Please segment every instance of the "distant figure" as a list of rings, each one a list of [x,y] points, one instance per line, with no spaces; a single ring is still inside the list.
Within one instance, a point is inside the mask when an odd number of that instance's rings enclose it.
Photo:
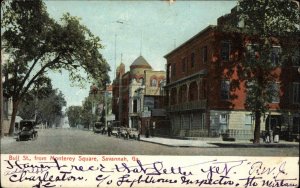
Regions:
[[[117,137],[121,137],[121,128],[119,126],[117,129]]]
[[[266,143],[270,143],[270,134],[268,130],[265,135],[265,141]]]
[[[130,131],[128,127],[126,127],[125,131],[126,129],[126,131],[124,139],[129,139]]]
[[[110,138],[112,131],[112,129],[109,125],[108,130],[108,135]]]

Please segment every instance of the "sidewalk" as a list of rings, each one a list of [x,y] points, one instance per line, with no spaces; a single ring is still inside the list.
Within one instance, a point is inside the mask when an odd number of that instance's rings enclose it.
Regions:
[[[299,147],[299,143],[297,142],[293,142],[281,141],[278,143],[268,143],[254,144],[249,141],[243,140],[239,140],[231,142],[229,141],[221,141],[219,138],[214,141],[210,139],[209,141],[201,140],[189,140],[168,138],[156,137],[152,137],[148,138],[144,137],[141,137],[140,140],[146,142],[163,145],[173,147],[202,147],[206,148],[229,147],[234,147],[238,148],[245,147],[273,147],[277,148],[284,147]]]
[[[4,136],[4,137],[0,139],[0,141],[1,145],[8,144],[14,142],[16,142],[16,137],[14,136],[15,137]]]

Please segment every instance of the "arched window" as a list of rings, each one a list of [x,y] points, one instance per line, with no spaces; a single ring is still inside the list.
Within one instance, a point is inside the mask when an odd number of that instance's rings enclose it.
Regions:
[[[157,85],[157,80],[156,79],[152,79],[151,82],[151,87],[156,87]]]

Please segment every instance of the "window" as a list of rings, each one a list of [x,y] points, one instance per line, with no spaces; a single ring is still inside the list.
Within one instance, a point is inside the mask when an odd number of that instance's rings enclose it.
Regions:
[[[186,70],[186,58],[182,58],[182,72],[185,72]]]
[[[193,52],[191,55],[191,67],[194,67],[195,61],[195,54]]]
[[[221,42],[221,60],[225,61],[229,61],[230,57],[230,50],[231,52],[230,46],[230,42],[226,41],[228,42]]]
[[[157,80],[156,79],[152,79],[151,82],[151,87],[156,87],[157,85]]]
[[[221,114],[220,116],[220,120],[219,120],[221,124],[227,124],[227,120],[228,116],[227,114]]]
[[[230,95],[230,81],[228,80],[222,80],[221,83],[221,99],[224,100],[228,100]]]
[[[167,83],[169,83],[171,79],[172,69],[171,68],[171,64],[168,65],[168,70],[167,68],[168,72]]]
[[[133,112],[136,113],[137,111],[137,102],[136,98],[133,102]]]
[[[172,66],[172,76],[175,76],[176,72],[176,66],[175,62]]]
[[[220,114],[220,120],[219,118],[220,126],[220,133],[225,133],[227,129],[228,121],[228,114]]]
[[[279,46],[273,46],[271,52],[271,64],[274,65],[278,65],[280,63],[280,59],[281,47]]]
[[[279,92],[280,94],[280,84],[278,83],[272,83],[271,85],[270,83],[270,86],[269,90],[270,88],[271,98],[271,103],[279,103],[280,99]]]
[[[300,102],[300,83],[295,83],[297,82],[293,83],[293,104],[299,104]]]
[[[208,46],[204,46],[202,49],[202,59],[203,63],[206,63],[208,60],[208,56],[207,52],[208,54],[207,47]]]
[[[245,126],[252,126],[252,115],[250,114],[246,114],[245,117]]]

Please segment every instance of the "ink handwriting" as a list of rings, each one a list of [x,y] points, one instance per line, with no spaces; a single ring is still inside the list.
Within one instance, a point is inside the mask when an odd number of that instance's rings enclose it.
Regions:
[[[272,166],[268,165],[261,160],[253,161],[249,161],[246,159],[227,161],[218,160],[202,161],[196,163],[181,165],[170,165],[169,161],[160,160],[144,163],[140,158],[131,162],[112,162],[106,163],[91,162],[87,163],[84,161],[75,163],[59,161],[54,157],[47,161],[36,162],[36,161],[5,160],[4,176],[10,183],[26,183],[36,188],[47,187],[61,187],[69,182],[75,182],[79,185],[82,183],[90,182],[93,187],[119,187],[123,186],[130,187],[134,187],[138,185],[150,186],[163,184],[170,186],[174,185],[179,186],[216,187],[214,186],[231,187],[298,187],[298,174],[292,175],[288,173],[287,164],[287,160]]]

